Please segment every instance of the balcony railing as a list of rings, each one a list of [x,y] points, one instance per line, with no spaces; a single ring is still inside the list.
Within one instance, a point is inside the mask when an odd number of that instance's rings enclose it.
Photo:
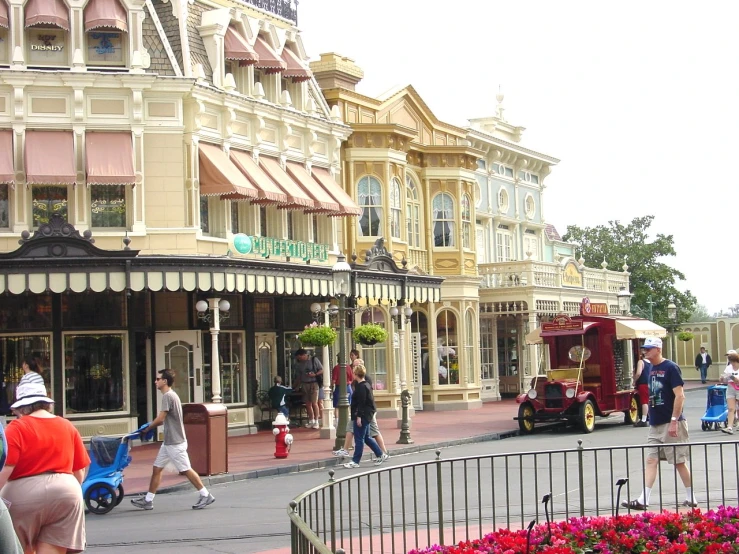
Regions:
[[[481,264],[477,267],[482,278],[481,288],[509,288],[533,286],[540,288],[560,288],[562,284],[562,265],[555,263],[528,260],[517,262],[505,262]],[[622,272],[584,268],[583,273],[583,290],[588,291],[610,293],[618,293],[621,287],[629,287],[628,275]]]
[[[244,0],[246,3],[254,6],[291,21],[297,24],[297,10],[298,0]]]

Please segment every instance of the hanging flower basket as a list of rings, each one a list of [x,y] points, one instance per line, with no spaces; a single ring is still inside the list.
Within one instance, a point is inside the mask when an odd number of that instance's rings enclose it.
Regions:
[[[686,331],[682,331],[677,334],[677,336],[678,340],[686,342],[692,341],[694,338],[694,334],[690,332]]]
[[[334,329],[323,325],[319,325],[315,322],[310,325],[306,326],[304,330],[298,336],[298,338],[303,345],[322,347],[332,345],[336,340],[338,335]]]
[[[370,346],[387,341],[388,333],[381,325],[370,323],[356,327],[352,334],[354,340],[359,343],[365,345]]]

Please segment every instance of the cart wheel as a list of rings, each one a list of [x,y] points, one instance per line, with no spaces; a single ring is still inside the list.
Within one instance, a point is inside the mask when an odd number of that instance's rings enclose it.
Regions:
[[[703,431],[708,431],[710,428],[710,424],[704,421],[701,422],[701,427]]]
[[[120,504],[124,496],[124,489],[121,483],[117,488],[117,495],[115,504],[116,506]]]
[[[637,422],[639,415],[639,405],[636,397],[632,397],[630,402],[630,406],[629,410],[624,411],[625,416],[624,420],[624,424],[629,425],[633,425]]]
[[[518,420],[520,432],[523,435],[532,433],[534,429],[535,423],[533,419],[534,411],[532,404],[526,401],[525,403],[521,404],[518,411]]]
[[[97,483],[89,487],[85,495],[85,503],[90,512],[100,515],[106,514],[114,508],[117,502],[116,491],[113,487],[106,483]]]
[[[587,400],[580,406],[579,419],[579,423],[581,430],[585,433],[590,433],[594,430],[595,424],[595,411],[593,402],[591,400]]]

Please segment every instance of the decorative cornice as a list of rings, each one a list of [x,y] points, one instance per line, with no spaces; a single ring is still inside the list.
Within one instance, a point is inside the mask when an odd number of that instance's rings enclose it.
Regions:
[[[493,136],[486,132],[471,128],[468,128],[467,131],[472,140],[478,140],[488,144],[494,144],[505,148],[519,154],[527,155],[555,166],[560,160],[542,153],[529,149],[523,147],[514,143]]]

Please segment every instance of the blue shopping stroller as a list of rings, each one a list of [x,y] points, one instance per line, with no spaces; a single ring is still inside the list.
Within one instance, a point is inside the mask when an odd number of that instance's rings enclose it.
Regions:
[[[130,449],[132,439],[152,440],[154,431],[150,430],[145,437],[141,437],[140,433],[147,425],[143,425],[138,431],[122,437],[112,437],[96,436],[91,439],[90,452],[91,464],[82,486],[82,491],[87,509],[92,513],[100,515],[108,513],[122,501],[124,494],[123,483],[123,470],[131,463]]]
[[[714,385],[707,388],[707,406],[705,414],[701,419],[701,426],[703,431],[707,431],[713,429],[717,431],[722,423],[725,428],[728,423],[728,409],[726,393],[727,385]]]

